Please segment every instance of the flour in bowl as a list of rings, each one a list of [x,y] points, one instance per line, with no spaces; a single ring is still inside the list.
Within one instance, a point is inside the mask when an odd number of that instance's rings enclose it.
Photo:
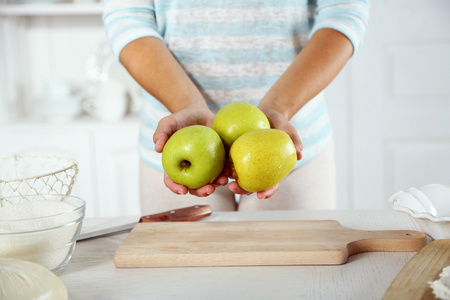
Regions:
[[[26,219],[51,216],[63,213],[68,212],[75,209],[74,205],[60,201],[46,200],[42,200],[38,201],[21,201],[20,203],[13,205],[5,205],[0,208],[0,220],[15,220]]]
[[[83,210],[78,210],[75,205],[61,201],[44,199],[36,201],[21,201],[15,204],[11,204],[5,203],[0,209],[0,257],[21,259],[38,263],[46,267],[51,270],[58,268],[62,263],[66,264],[72,253],[76,235],[80,228],[84,213]]]

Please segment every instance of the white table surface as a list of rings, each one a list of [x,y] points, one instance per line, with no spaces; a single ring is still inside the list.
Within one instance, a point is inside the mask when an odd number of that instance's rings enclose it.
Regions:
[[[121,233],[78,242],[71,260],[59,276],[66,286],[70,299],[249,299],[381,299],[392,281],[406,263],[411,259],[415,252],[378,252],[355,254],[344,265],[328,266],[274,266],[154,268],[119,269],[114,266],[113,255],[129,232]],[[416,224],[405,214],[389,210],[383,211],[275,211],[245,212],[218,212],[203,220],[210,221],[267,220],[338,220],[345,227],[363,230],[419,230]],[[86,219],[82,230],[87,231],[107,225],[119,224],[139,219],[134,217],[105,219]]]

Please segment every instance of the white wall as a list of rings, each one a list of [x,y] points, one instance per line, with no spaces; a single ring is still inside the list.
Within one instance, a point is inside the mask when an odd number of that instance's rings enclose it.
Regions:
[[[371,1],[370,28],[361,49],[328,90],[329,105],[335,126],[339,174],[338,172],[340,206],[359,209],[388,207],[388,198],[396,191],[410,187],[436,182],[450,184],[450,80],[450,19],[448,15],[450,8],[450,2],[445,0],[425,1]]]

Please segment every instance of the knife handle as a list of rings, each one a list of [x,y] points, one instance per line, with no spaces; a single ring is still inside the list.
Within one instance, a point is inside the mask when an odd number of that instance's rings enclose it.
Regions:
[[[211,207],[208,205],[196,205],[192,206],[168,211],[156,214],[149,215],[143,216],[140,218],[139,222],[157,222],[170,221],[174,222],[181,221],[193,221],[201,219],[211,215],[212,211]]]

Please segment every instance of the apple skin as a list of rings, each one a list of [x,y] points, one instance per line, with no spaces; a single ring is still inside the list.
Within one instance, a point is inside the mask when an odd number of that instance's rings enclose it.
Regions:
[[[262,130],[257,130],[246,133],[239,137],[231,146],[230,153],[231,168],[235,179],[241,188],[249,192],[258,192],[266,190],[275,186],[291,172],[295,166],[297,161],[297,154],[296,149],[292,140],[287,133],[278,129],[264,129]]]
[[[212,182],[219,176],[223,169],[225,157],[225,150],[220,137],[214,130],[208,127],[200,125],[191,125],[183,128],[175,132],[166,143],[162,152],[162,164],[165,171],[170,178],[175,182],[192,189],[196,189]]]
[[[233,102],[222,107],[217,113],[213,121],[212,127],[219,135],[222,139],[226,149],[229,150],[234,141],[243,134],[250,131],[261,129],[270,129],[270,122],[264,113],[257,107],[251,104],[243,102]]]

